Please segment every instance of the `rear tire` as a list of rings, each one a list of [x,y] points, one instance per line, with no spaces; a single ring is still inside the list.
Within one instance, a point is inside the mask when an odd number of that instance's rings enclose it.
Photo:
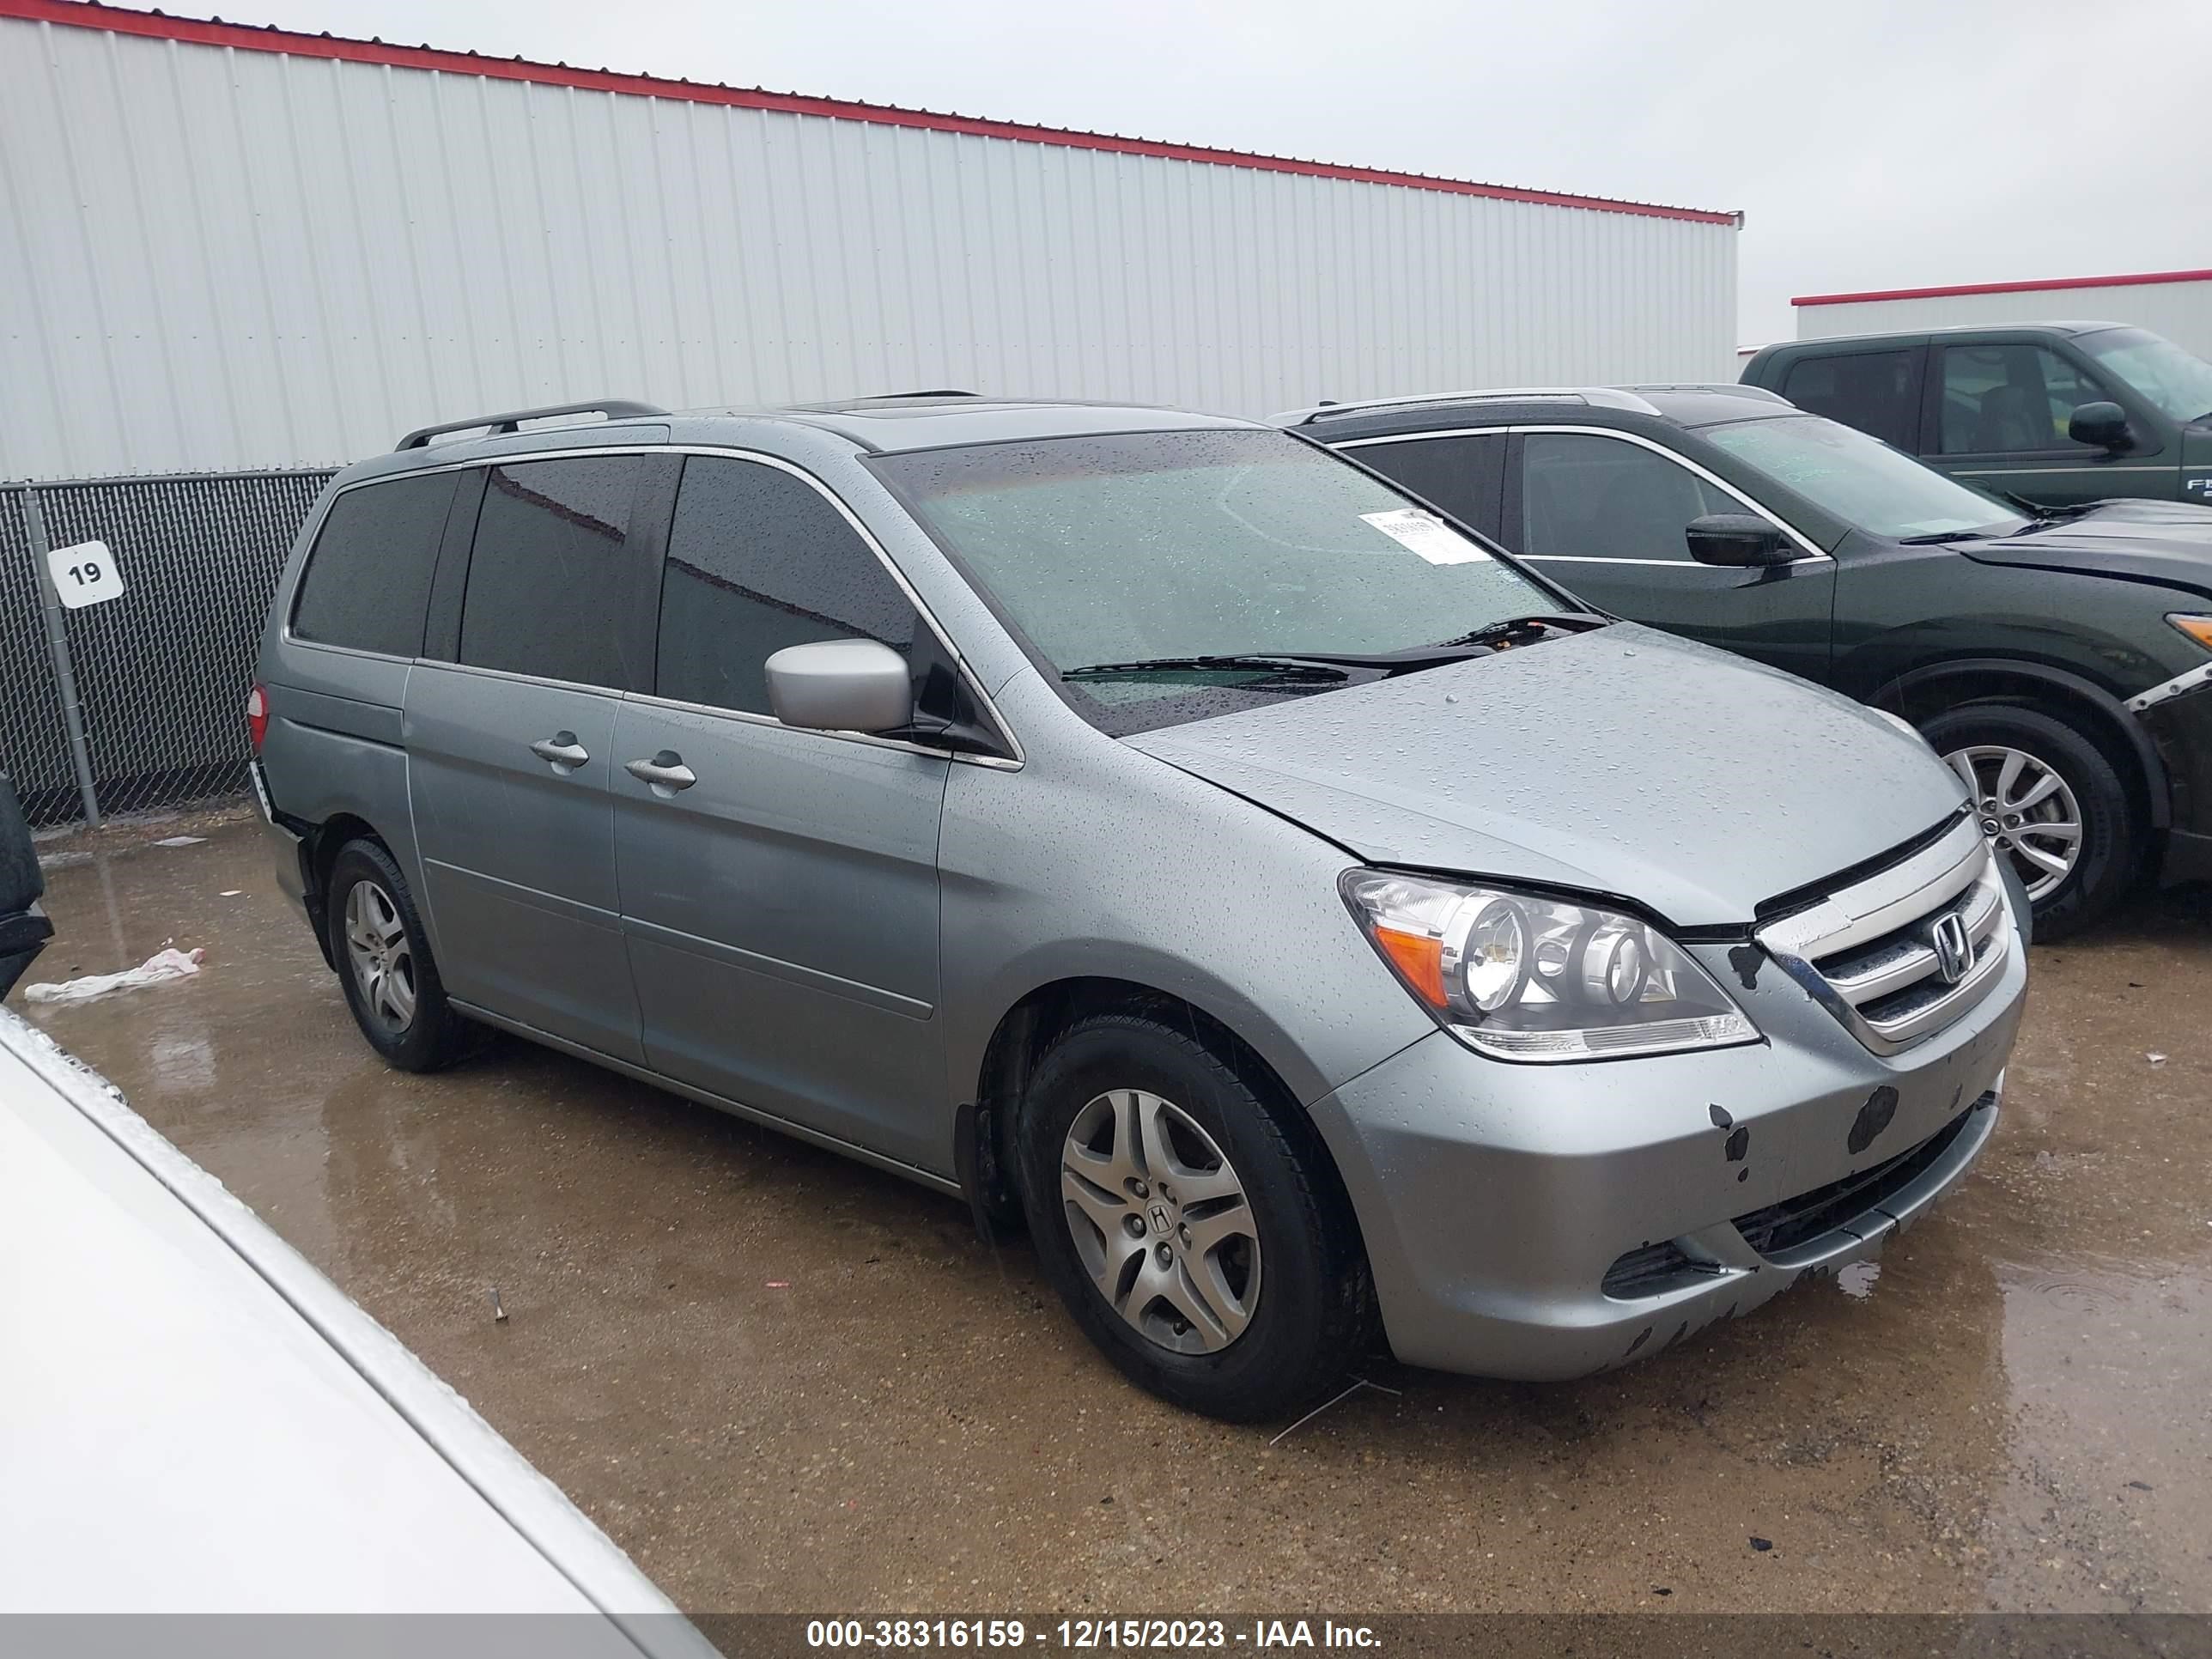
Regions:
[[[1929,742],[1972,790],[1972,805],[1998,857],[2011,865],[2029,891],[2036,936],[2046,941],[2061,939],[2105,917],[2141,878],[2145,815],[2127,780],[2099,744],[2070,721],[2031,706],[1968,704],[1939,714],[1920,727]],[[2070,861],[2063,873],[2051,867],[2054,860],[2065,861],[2071,848]]]
[[[1086,1018],[1053,1042],[1029,1085],[1015,1138],[1029,1226],[1047,1275],[1083,1331],[1129,1379],[1182,1407],[1234,1422],[1274,1419],[1325,1399],[1363,1353],[1371,1327],[1372,1293],[1366,1261],[1348,1200],[1310,1126],[1279,1121],[1243,1070],[1177,1024],[1134,1012]]]
[[[328,949],[356,1024],[370,1044],[395,1068],[422,1073],[447,1066],[468,1051],[475,1030],[448,1002],[417,911],[401,872],[385,848],[362,837],[344,844],[332,863],[325,912]]]

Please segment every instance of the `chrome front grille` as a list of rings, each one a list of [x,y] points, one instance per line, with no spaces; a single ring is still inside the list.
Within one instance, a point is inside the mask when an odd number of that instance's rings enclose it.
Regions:
[[[1949,834],[1899,862],[1765,925],[1754,934],[1781,965],[1876,1054],[1892,1054],[1945,1028],[1978,1004],[1999,979],[2014,929],[2002,877],[1975,823],[1964,818]]]

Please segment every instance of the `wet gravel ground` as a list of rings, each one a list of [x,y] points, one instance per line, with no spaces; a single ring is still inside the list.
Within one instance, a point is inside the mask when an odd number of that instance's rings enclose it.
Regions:
[[[1870,1271],[1806,1286],[1627,1370],[1568,1385],[1501,1385],[1374,1364],[1364,1389],[1287,1435],[1188,1418],[1127,1388],[1076,1335],[1026,1254],[980,1244],[960,1205],[586,1065],[504,1039],[447,1075],[390,1073],[360,1039],[307,933],[274,888],[257,826],[234,815],[126,827],[46,845],[58,939],[31,976],[53,980],[134,965],[168,941],[207,951],[201,975],[83,1006],[27,1010],[446,1376],[690,1608],[720,1611],[1235,1613],[1258,1610],[2212,1610],[2212,904],[2187,894],[2152,901],[2092,939],[2036,951],[2033,998],[1997,1135],[1970,1181]]]

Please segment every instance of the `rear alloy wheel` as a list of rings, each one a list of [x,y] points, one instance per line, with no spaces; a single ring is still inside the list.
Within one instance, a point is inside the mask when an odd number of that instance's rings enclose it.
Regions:
[[[418,1000],[415,962],[405,927],[391,896],[372,878],[357,881],[349,893],[345,907],[344,933],[349,969],[360,989],[363,1006],[382,1029],[396,1036],[404,1035],[414,1018]]]
[[[1998,860],[2017,876],[2030,900],[2037,939],[2056,939],[2100,918],[2118,903],[2140,877],[2143,817],[2130,786],[2100,744],[2069,722],[2034,707],[1989,703],[1964,705],[1928,720],[1920,730],[1969,792],[1969,805]]]
[[[450,1006],[411,896],[396,862],[384,847],[365,836],[345,843],[331,863],[327,895],[328,945],[350,1009],[364,1036],[391,1065],[406,1071],[437,1070],[460,1057],[479,1030]]]

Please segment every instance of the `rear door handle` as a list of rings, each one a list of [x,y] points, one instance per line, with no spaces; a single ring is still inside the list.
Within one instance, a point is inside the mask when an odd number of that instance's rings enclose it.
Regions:
[[[532,752],[563,775],[573,772],[587,763],[590,758],[589,751],[579,744],[575,732],[564,730],[556,733],[551,738],[540,740],[531,744]]]
[[[662,750],[649,759],[636,759],[625,763],[625,771],[650,786],[656,796],[666,799],[696,782],[696,775],[674,750]]]

